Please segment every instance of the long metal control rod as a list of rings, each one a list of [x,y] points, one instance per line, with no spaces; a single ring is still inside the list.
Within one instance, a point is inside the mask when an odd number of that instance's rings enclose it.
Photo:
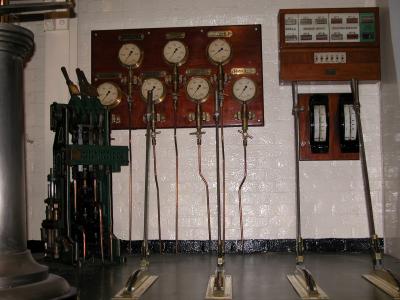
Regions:
[[[132,255],[132,223],[133,215],[132,211],[133,201],[133,186],[132,179],[133,181],[132,150],[132,115],[131,117],[132,111],[132,102],[133,104],[132,94],[133,76],[132,67],[129,67],[128,72],[128,94],[127,98],[128,110],[128,136],[129,143],[128,141],[129,155],[129,189],[128,194],[129,192],[128,198],[129,196],[128,202],[129,208],[128,213],[129,211],[129,221],[128,219],[129,225],[128,232],[129,238],[128,253]]]
[[[151,131],[153,160],[154,176],[155,183],[156,187],[157,205],[157,213],[158,227],[159,247],[159,251],[161,255],[162,251],[161,229],[160,201],[160,195],[158,178],[157,169],[156,145],[156,136],[159,132],[156,132],[156,117],[154,101],[153,101],[151,114],[152,114],[151,120],[151,124],[152,128]]]
[[[353,107],[356,118],[357,132],[359,140],[359,146],[360,160],[362,172],[364,191],[370,238],[373,269],[370,273],[361,275],[362,277],[389,295],[394,299],[400,299],[400,279],[393,273],[389,270],[384,268],[382,251],[377,234],[376,235],[374,220],[371,195],[369,181],[365,150],[365,146],[363,136],[360,107],[359,94],[358,86],[359,86],[358,80],[353,78],[350,83],[353,100]]]
[[[356,117],[357,127],[357,132],[359,140],[359,149],[363,180],[365,198],[370,237],[373,268],[372,273],[361,275],[367,280],[395,299],[400,299],[400,280],[394,273],[389,270],[384,268],[382,251],[377,234],[376,235],[374,220],[371,195],[369,181],[365,150],[365,146],[363,136],[360,107],[358,84],[358,80],[352,78],[351,83],[351,89],[353,96],[353,106]]]
[[[179,158],[177,138],[177,109],[178,105],[179,87],[179,78],[178,67],[176,63],[173,68],[173,76],[172,80],[173,88],[173,93],[172,93],[174,109],[174,137],[175,159],[175,171],[176,193],[176,205],[175,226],[175,251],[177,254],[179,250],[178,246],[179,234]]]
[[[358,87],[358,80],[352,79],[351,84],[351,89],[353,96],[353,105],[356,117],[357,125],[357,130],[359,141],[360,158],[364,188],[364,194],[366,202],[369,231],[370,236],[376,235],[373,214],[372,203],[370,189],[368,171],[364,143],[362,126],[360,114],[360,107]]]
[[[146,129],[146,148],[145,171],[145,183],[144,206],[144,215],[143,238],[141,256],[140,268],[131,273],[123,289],[115,295],[112,299],[140,299],[141,295],[157,280],[158,276],[150,275],[148,271],[149,263],[148,231],[149,196],[150,159],[152,132],[152,123],[154,116],[154,111],[153,90],[149,90],[147,96],[147,109],[145,117],[147,126]]]
[[[298,106],[298,85],[296,81],[292,81],[292,86],[293,108],[292,113],[294,117],[294,129],[295,163],[295,174],[296,196],[296,264],[302,264],[304,260],[303,249],[303,245],[301,233],[301,221],[300,190],[299,163],[300,158],[299,155],[299,113],[300,109]]]
[[[311,273],[306,268],[304,264],[304,251],[303,242],[301,234],[301,222],[300,189],[299,163],[300,159],[299,152],[299,112],[303,112],[303,108],[298,106],[298,85],[295,80],[292,84],[292,90],[293,104],[292,113],[294,117],[294,130],[295,168],[296,199],[296,268],[294,273],[286,275],[293,287],[302,299],[328,299],[328,297],[324,291],[318,286]]]
[[[216,89],[215,106],[215,114],[216,142],[216,171],[217,183],[216,181],[217,189],[217,228],[218,232],[217,259],[217,268],[216,275],[214,283],[214,289],[219,291],[224,289],[224,254],[223,247],[224,249],[223,241],[221,237],[222,230],[221,217],[221,190],[220,167],[220,120],[224,97],[223,93],[224,89],[224,72],[222,64],[218,64],[218,88]]]
[[[222,251],[225,251],[225,237],[226,217],[225,219],[226,211],[226,175],[225,158],[225,154],[224,133],[224,115],[222,107],[221,108],[220,116],[221,122],[221,141],[222,161],[222,203],[223,201],[222,208],[222,233],[223,247]]]
[[[144,216],[143,239],[142,247],[141,268],[146,270],[148,266],[148,258],[149,254],[148,247],[148,221],[149,199],[149,179],[150,159],[151,135],[153,114],[152,113],[154,104],[153,97],[153,91],[149,89],[147,97],[147,107],[146,120],[147,124],[146,133],[146,147],[145,170],[145,184],[144,207]]]
[[[359,94],[358,87],[358,80],[352,78],[351,83],[351,89],[353,96],[353,107],[355,112],[357,124],[357,132],[359,140],[359,146],[360,160],[361,164],[365,198],[369,230],[371,241],[371,245],[373,257],[373,265],[375,269],[379,269],[383,268],[382,256],[377,234],[376,235],[374,220],[369,180],[365,149],[361,119],[360,110]]]

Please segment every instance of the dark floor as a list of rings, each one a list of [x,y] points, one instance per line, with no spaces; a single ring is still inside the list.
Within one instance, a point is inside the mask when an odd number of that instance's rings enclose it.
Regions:
[[[233,276],[233,299],[249,300],[258,299],[285,300],[299,299],[285,276],[294,270],[294,254],[268,253],[270,254],[232,255],[226,255],[226,273]],[[215,255],[152,255],[150,262],[150,271],[159,276],[159,280],[143,295],[142,300],[176,299],[195,300],[204,299],[209,276],[215,269],[216,261]],[[373,286],[361,277],[361,274],[368,273],[371,268],[370,256],[365,254],[308,254],[306,258],[306,265],[313,274],[317,282],[331,299],[389,300],[391,298]],[[109,299],[122,288],[129,274],[138,267],[139,256],[128,257],[127,263],[123,265],[103,266],[86,266],[80,270],[72,267],[58,264],[50,264],[51,272],[63,276],[80,291],[80,299]],[[386,255],[384,264],[395,273],[400,275],[400,261]]]

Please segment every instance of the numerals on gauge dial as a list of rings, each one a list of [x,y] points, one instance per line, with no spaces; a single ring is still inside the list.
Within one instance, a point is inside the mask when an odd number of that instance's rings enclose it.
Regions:
[[[240,101],[245,102],[252,100],[255,97],[256,93],[256,86],[255,82],[251,79],[246,77],[242,77],[234,82],[232,91],[235,98]]]
[[[347,141],[355,141],[357,138],[357,124],[356,117],[353,105],[349,104],[345,104],[344,107],[344,140]]]
[[[210,91],[210,83],[205,78],[201,77],[191,77],[186,86],[186,92],[188,96],[189,99],[195,102],[200,102],[202,103],[206,101],[209,95]]]
[[[185,63],[187,59],[188,54],[188,50],[186,46],[183,42],[176,40],[172,40],[167,42],[163,49],[163,54],[164,58],[168,63],[172,64],[176,64],[179,66]]]
[[[144,101],[147,101],[148,91],[151,90],[153,91],[152,99],[156,104],[161,102],[164,100],[165,96],[165,87],[162,81],[156,78],[148,78],[143,80],[141,88],[141,95]]]
[[[136,68],[140,66],[143,59],[143,53],[142,51],[136,44],[132,43],[128,43],[123,45],[122,45],[119,51],[118,56],[119,59],[122,65],[130,67],[135,68]]]
[[[232,50],[230,44],[224,39],[214,39],[208,46],[207,50],[207,54],[209,58],[213,63],[218,64],[226,64],[230,59],[232,54]]]
[[[99,99],[101,104],[106,107],[110,109],[114,108],[115,107],[121,102],[122,94],[121,90],[120,89],[115,83],[111,82],[104,82],[97,87],[97,91],[99,95],[98,98]]]
[[[314,133],[313,140],[316,142],[326,142],[327,140],[327,126],[328,128],[327,119],[326,106],[324,105],[315,105],[314,108]]]

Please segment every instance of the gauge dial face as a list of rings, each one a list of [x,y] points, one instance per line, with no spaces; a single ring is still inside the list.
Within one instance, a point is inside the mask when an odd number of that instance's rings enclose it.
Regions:
[[[357,138],[357,124],[356,117],[353,105],[349,104],[345,104],[343,108],[344,110],[344,140],[347,141],[355,141]]]
[[[172,41],[168,41],[164,47],[163,52],[163,56],[166,61],[171,64],[176,64],[179,66],[185,63],[187,59],[188,53],[188,49],[186,45],[182,42],[177,40],[170,40]]]
[[[122,94],[120,89],[115,83],[111,82],[104,82],[97,87],[97,91],[99,95],[98,98],[99,99],[101,104],[106,107],[111,109],[115,107],[121,102]]]
[[[256,93],[256,86],[255,82],[251,79],[246,77],[242,77],[240,78],[234,82],[232,91],[235,98],[240,101],[245,102],[252,100],[255,97]]]
[[[164,100],[165,96],[165,89],[164,85],[162,81],[156,78],[148,78],[143,80],[141,88],[141,95],[143,100],[147,102],[148,91],[152,90],[153,94],[152,99],[156,104],[161,102]]]
[[[326,142],[327,138],[327,127],[328,129],[327,121],[327,117],[326,106],[324,105],[315,105],[314,108],[314,133],[313,140],[316,142]]]
[[[186,88],[186,92],[188,96],[189,99],[195,102],[202,102],[200,103],[206,102],[210,92],[210,85],[209,81],[202,77],[192,77],[187,83]]]
[[[136,68],[140,66],[143,59],[143,53],[142,51],[136,44],[132,43],[129,43],[122,45],[119,51],[118,56],[119,59],[121,63],[125,66]]]
[[[230,59],[232,54],[232,50],[230,44],[224,39],[214,39],[208,46],[207,50],[207,54],[209,58],[213,63],[218,64],[226,64]]]

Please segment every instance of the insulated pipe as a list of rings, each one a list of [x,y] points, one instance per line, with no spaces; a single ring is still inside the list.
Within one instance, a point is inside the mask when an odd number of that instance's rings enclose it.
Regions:
[[[37,264],[27,249],[26,223],[25,166],[25,140],[23,90],[22,82],[23,78],[23,62],[31,54],[33,47],[33,33],[19,26],[4,23],[0,25],[0,120],[0,299],[69,299],[76,293],[63,278],[48,273],[48,267]]]

